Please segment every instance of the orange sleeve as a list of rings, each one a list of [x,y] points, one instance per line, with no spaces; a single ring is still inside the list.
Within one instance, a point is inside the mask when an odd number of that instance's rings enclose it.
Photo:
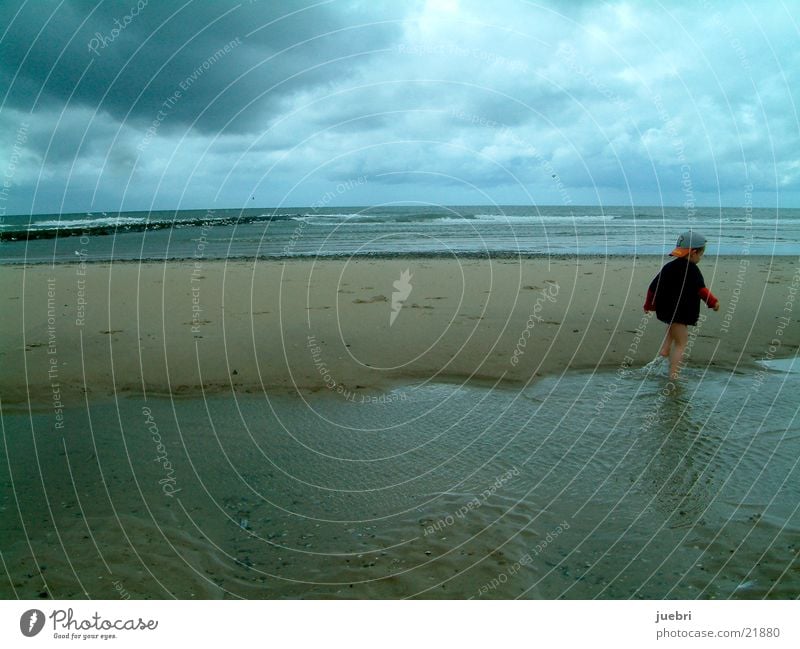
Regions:
[[[718,299],[712,294],[708,288],[704,287],[699,290],[699,295],[701,299],[705,301],[709,308],[713,308],[718,304]]]
[[[654,311],[656,310],[655,301],[655,295],[654,290],[648,289],[645,303],[643,308],[645,312]]]

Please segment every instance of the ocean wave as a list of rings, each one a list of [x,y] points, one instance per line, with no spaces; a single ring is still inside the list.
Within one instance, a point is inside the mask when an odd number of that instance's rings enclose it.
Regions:
[[[498,214],[484,213],[446,214],[438,212],[416,213],[407,214],[389,213],[382,214],[365,212],[361,213],[312,214],[308,213],[291,217],[297,221],[303,221],[311,225],[357,225],[370,224],[415,223],[446,224],[451,225],[484,223],[542,225],[609,223],[622,219],[617,215],[567,215],[529,214]]]
[[[5,224],[0,227],[0,241],[16,241],[78,236],[103,236],[126,232],[137,232],[175,228],[200,227],[216,227],[248,224],[262,222],[287,221],[298,216],[297,214],[262,214],[255,215],[217,216],[212,218],[195,216],[179,218],[154,218],[146,214],[140,217],[118,216],[93,217],[88,219],[69,219],[61,220],[53,219],[31,222],[25,225]]]

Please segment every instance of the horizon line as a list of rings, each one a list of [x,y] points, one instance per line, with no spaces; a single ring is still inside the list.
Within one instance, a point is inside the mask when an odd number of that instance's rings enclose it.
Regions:
[[[656,209],[675,208],[685,209],[688,213],[690,208],[680,205],[663,204],[659,205],[647,204],[635,205],[607,204],[579,204],[567,206],[556,204],[543,204],[539,205],[507,203],[501,204],[475,204],[471,203],[461,204],[437,204],[418,202],[410,203],[390,203],[366,205],[328,205],[322,208],[315,208],[311,205],[235,207],[191,207],[187,208],[110,210],[98,209],[89,211],[47,212],[8,214],[0,216],[0,218],[17,217],[80,215],[135,213],[172,212],[210,210],[225,211],[265,210],[334,209],[350,208],[359,209],[370,209],[378,207],[411,207],[416,206],[460,208],[467,207],[487,207],[492,208],[515,207],[529,207],[533,209],[550,208],[598,208],[607,209],[616,208],[631,209],[652,208]],[[751,205],[695,205],[690,209],[754,209],[800,209],[796,207],[774,205],[766,207]]]

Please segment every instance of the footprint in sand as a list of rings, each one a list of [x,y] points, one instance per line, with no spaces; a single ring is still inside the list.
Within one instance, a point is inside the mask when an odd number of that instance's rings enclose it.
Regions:
[[[388,300],[386,296],[382,295],[376,295],[369,299],[365,300],[359,298],[353,301],[353,303],[358,304],[363,304],[381,302],[387,302]]]

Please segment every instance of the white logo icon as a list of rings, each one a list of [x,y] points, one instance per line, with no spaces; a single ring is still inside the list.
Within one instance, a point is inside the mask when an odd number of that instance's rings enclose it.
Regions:
[[[404,303],[411,293],[412,287],[410,280],[413,276],[408,268],[402,272],[399,279],[393,282],[393,286],[396,290],[392,294],[392,311],[390,315],[390,326],[392,326],[400,311]]]

